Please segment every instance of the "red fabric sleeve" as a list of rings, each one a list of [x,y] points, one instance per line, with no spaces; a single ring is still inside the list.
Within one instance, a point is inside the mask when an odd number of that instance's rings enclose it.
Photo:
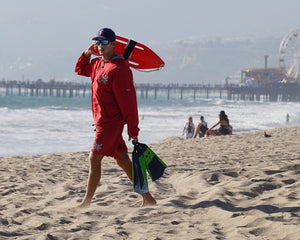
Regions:
[[[129,138],[138,136],[139,131],[138,124],[139,124],[138,111],[136,95],[135,87],[134,86],[132,73],[129,67],[121,67],[115,73],[114,79],[112,87],[115,94],[116,99],[121,111],[122,115],[125,120],[127,124],[127,129]]]
[[[88,63],[90,63],[90,57],[86,57],[82,54],[79,58],[76,64],[75,68],[75,72],[79,75],[86,76],[86,77],[90,77],[92,72],[92,65]]]

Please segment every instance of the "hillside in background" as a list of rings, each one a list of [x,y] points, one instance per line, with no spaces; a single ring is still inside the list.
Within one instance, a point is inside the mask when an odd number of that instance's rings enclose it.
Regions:
[[[230,77],[232,82],[239,81],[241,69],[246,68],[264,68],[265,64],[264,55],[268,55],[268,67],[279,67],[278,54],[281,38],[273,38],[242,39],[223,39],[219,38],[211,40],[187,40],[177,41],[167,46],[164,46],[158,51],[161,57],[165,60],[166,64],[165,68],[161,71],[154,74],[138,74],[138,80],[145,82],[154,82],[195,83],[225,83],[226,77]]]
[[[147,44],[165,61],[166,65],[163,69],[157,72],[145,73],[134,71],[135,81],[139,83],[209,83],[214,84],[225,83],[225,78],[230,77],[230,82],[235,83],[239,81],[241,68],[264,68],[264,55],[268,55],[268,67],[278,67],[278,50],[282,37],[258,37],[254,38],[237,38],[225,39],[220,38],[210,39],[193,39],[179,40],[163,44]],[[34,81],[40,78],[46,81],[53,79],[57,81],[84,81],[84,77],[77,76],[74,72],[74,67],[78,57],[85,48],[81,49],[58,49],[54,51],[49,51],[45,46],[42,48],[38,48],[33,51],[27,52],[26,49],[11,50],[8,54],[1,54],[0,59],[1,63],[0,68],[0,79],[13,80],[27,80]]]

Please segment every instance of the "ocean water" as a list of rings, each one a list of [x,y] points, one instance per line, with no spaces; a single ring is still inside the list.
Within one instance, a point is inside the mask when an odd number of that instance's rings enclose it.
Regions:
[[[94,130],[89,97],[60,98],[52,97],[8,96],[0,92],[0,156],[41,154],[86,151],[90,150],[94,137]],[[226,111],[235,134],[262,130],[266,130],[274,128],[300,125],[300,103],[286,102],[273,103],[269,102],[231,101],[218,98],[205,99],[200,97],[195,99],[191,96],[187,95],[181,100],[179,95],[172,94],[170,99],[163,93],[159,94],[156,100],[150,94],[147,99],[142,99],[137,92],[140,123],[140,130],[139,140],[147,144],[159,142],[171,136],[183,137],[182,130],[190,115],[196,125],[200,120],[202,114],[210,127],[218,121],[218,113],[222,110]],[[126,142],[128,138],[125,127],[123,136]],[[286,113],[290,114],[290,122],[286,123]],[[131,146],[130,141],[127,146]]]

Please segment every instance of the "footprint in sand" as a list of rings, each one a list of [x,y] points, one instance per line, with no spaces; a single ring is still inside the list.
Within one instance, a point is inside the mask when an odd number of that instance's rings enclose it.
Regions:
[[[280,188],[282,186],[279,184],[263,183],[264,184],[260,184],[256,187],[251,188],[252,192],[255,192],[261,194],[266,191],[269,191]]]
[[[282,180],[283,183],[287,185],[290,185],[296,182],[296,180],[292,179],[288,179],[286,180]]]

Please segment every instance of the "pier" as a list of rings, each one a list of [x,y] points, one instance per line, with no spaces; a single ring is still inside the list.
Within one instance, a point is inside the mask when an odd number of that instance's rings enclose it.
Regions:
[[[296,84],[283,84],[276,83],[257,88],[251,87],[241,87],[237,85],[221,85],[199,84],[135,84],[137,94],[143,99],[147,99],[151,98],[156,99],[164,97],[166,99],[175,98],[184,99],[185,96],[192,96],[193,99],[200,98],[216,98],[240,101],[259,101],[282,102],[300,102],[300,86]],[[70,97],[91,97],[91,88],[90,83],[62,82],[54,82],[56,81],[44,82],[39,80],[34,82],[3,81],[0,82],[0,93],[6,96],[31,96]]]
[[[263,87],[254,88],[250,87],[237,87],[239,86],[232,87],[227,88],[227,100],[234,100],[255,101],[278,102],[300,102],[300,86],[295,83],[273,83],[275,84],[270,84]]]
[[[40,81],[32,82],[26,81],[28,82],[6,81],[2,81],[0,84],[0,90],[4,91],[6,96],[35,96],[66,97],[80,97],[78,96],[85,97],[91,95],[91,87],[89,83],[85,83],[61,82],[57,82],[53,81],[47,82]]]
[[[154,99],[158,99],[158,94],[163,95],[168,99],[175,95],[180,99],[183,99],[185,95],[192,95],[195,100],[197,97],[206,98],[208,99],[212,97],[216,97],[223,98],[227,92],[227,88],[221,85],[216,85],[210,86],[212,85],[198,84],[166,84],[168,85],[160,84],[136,84],[135,87],[138,95],[139,93],[142,99],[148,99],[150,94],[151,94]]]

